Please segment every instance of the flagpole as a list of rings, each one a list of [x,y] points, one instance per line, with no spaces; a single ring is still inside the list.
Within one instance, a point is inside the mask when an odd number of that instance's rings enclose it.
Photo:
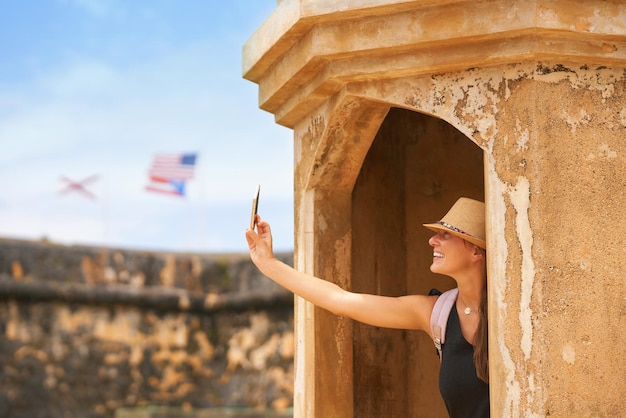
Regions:
[[[198,222],[198,226],[197,230],[200,235],[198,242],[199,249],[202,249],[202,252],[206,252],[207,227],[207,214],[205,210],[209,204],[207,204],[206,191],[207,181],[202,169],[199,169],[199,175],[198,182],[200,202],[197,212]],[[206,152],[204,155],[208,155]]]
[[[202,210],[204,206],[205,199],[204,180],[204,175],[202,167],[199,163],[197,166],[197,176],[198,200],[199,203],[197,208],[195,208],[195,214],[194,218],[197,226],[194,230],[194,235],[193,240],[197,247],[199,252],[202,247],[203,249],[204,239],[204,233],[205,233],[203,212]],[[203,150],[198,152],[198,156],[203,155],[201,154],[207,155]]]
[[[108,213],[109,193],[108,180],[108,176],[104,176],[103,183],[102,204],[101,209],[102,213],[103,235],[103,243],[105,247],[109,248],[109,239],[108,235],[109,231],[108,232],[109,227],[108,218],[109,218]]]
[[[185,222],[183,229],[183,248],[184,252],[189,252],[189,227],[190,229],[189,221],[191,217],[189,211],[190,205],[188,201],[184,204],[186,205],[187,216],[183,217],[185,218],[184,222]],[[183,199],[187,200],[189,198],[187,193],[183,198]]]

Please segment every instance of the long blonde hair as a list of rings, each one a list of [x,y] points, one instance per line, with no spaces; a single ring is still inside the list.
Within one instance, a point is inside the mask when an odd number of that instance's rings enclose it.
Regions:
[[[477,330],[474,339],[474,351],[473,360],[478,378],[487,383],[489,383],[489,370],[488,347],[488,309],[487,286],[486,282],[481,295],[481,300],[479,310],[479,321]],[[484,261],[486,265],[486,250],[472,244],[483,254]],[[485,274],[485,281],[486,279],[486,272]]]
[[[487,383],[489,383],[489,370],[488,347],[488,314],[487,291],[486,285],[481,296],[481,301],[479,311],[479,324],[474,339],[474,352],[473,359],[478,378]]]

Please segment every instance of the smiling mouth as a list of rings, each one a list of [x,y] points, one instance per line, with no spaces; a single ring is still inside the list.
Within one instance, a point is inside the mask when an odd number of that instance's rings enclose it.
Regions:
[[[433,258],[444,258],[444,254],[437,252],[433,252]]]

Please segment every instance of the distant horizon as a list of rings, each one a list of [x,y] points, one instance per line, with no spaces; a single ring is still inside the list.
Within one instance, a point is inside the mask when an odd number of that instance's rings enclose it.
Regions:
[[[208,255],[231,256],[243,256],[248,257],[249,253],[247,249],[240,252],[211,252],[182,251],[152,248],[136,248],[103,246],[78,243],[74,244],[70,243],[61,243],[48,240],[44,237],[40,239],[25,239],[7,236],[0,236],[0,244],[14,242],[26,244],[40,244],[44,246],[48,246],[68,248],[77,248],[100,249],[126,251],[130,252],[143,253],[173,254],[188,255]],[[280,255],[293,254],[294,250],[285,249],[281,250],[274,250],[275,254]]]

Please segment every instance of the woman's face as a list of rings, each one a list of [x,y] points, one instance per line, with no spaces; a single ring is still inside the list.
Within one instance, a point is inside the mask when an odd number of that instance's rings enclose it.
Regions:
[[[437,273],[452,276],[456,273],[464,270],[468,268],[470,264],[474,250],[472,245],[466,245],[465,241],[457,236],[445,231],[440,231],[429,239],[429,243],[433,248],[433,260],[430,269],[433,273]]]

